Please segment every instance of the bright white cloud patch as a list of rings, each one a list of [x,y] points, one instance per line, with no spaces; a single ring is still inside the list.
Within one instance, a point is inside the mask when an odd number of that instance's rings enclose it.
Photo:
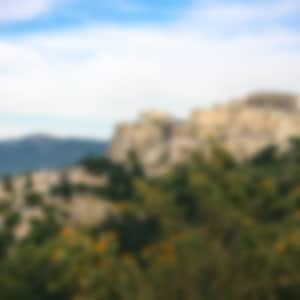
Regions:
[[[58,0],[0,0],[0,23],[6,22],[17,21],[25,20],[30,19],[45,13],[51,8],[54,3],[58,3]]]
[[[263,1],[257,3],[253,3],[245,1],[244,5],[243,3],[234,4],[225,4],[218,6],[210,6],[205,9],[201,9],[200,16],[209,20],[219,22],[223,22],[242,23],[251,21],[276,19],[288,16],[295,13],[300,10],[300,0],[278,0],[266,3]]]
[[[122,27],[97,24],[69,31],[28,36],[0,40],[0,113],[20,114],[29,113],[37,116],[43,114],[55,116],[84,118],[88,120],[98,120],[110,127],[117,121],[134,117],[139,112],[147,108],[156,108],[168,110],[178,115],[183,115],[196,106],[202,106],[259,89],[281,89],[299,93],[300,63],[299,49],[300,45],[300,34],[291,30],[276,29],[258,33],[241,33],[225,38],[215,37],[207,32],[205,28],[190,24],[178,22],[172,26],[164,27]],[[59,131],[56,126],[51,132]],[[99,127],[99,136],[103,133]],[[50,132],[52,127],[47,125]]]

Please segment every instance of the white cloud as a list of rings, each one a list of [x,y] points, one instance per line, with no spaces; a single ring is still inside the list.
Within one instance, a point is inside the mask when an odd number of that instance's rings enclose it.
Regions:
[[[0,0],[0,23],[7,22],[24,20],[31,19],[35,17],[43,14],[49,11],[53,6],[53,5],[58,3],[58,0]]]
[[[203,11],[203,16],[215,20],[220,20],[236,22],[246,22],[250,20],[263,19],[275,19],[280,18],[293,13],[300,8],[300,3],[296,1],[280,1],[275,3],[274,2],[266,4],[265,3],[253,4],[250,3],[246,4],[241,4],[213,7],[208,8],[208,9]]]
[[[25,128],[21,126],[17,126],[13,124],[8,124],[10,125],[1,126],[0,129],[0,140],[2,139],[6,139],[14,137],[19,137],[25,135],[26,135],[31,132],[34,132],[34,128]]]
[[[237,26],[246,25],[256,28],[259,24],[264,27],[271,21],[272,26],[278,26],[278,24],[274,24],[274,21],[278,21],[284,18],[292,16],[297,17],[300,11],[300,0],[282,0],[266,1],[264,0],[256,2],[246,1],[237,3],[226,3],[224,0],[223,4],[211,4],[206,6],[200,1],[196,0],[195,4],[191,9],[187,11],[184,21],[193,20],[193,25],[203,26],[207,29],[213,30],[214,29],[220,31],[231,29],[238,31],[244,29]]]
[[[0,0],[0,24],[3,23],[23,21],[29,20],[43,15],[48,13],[56,8],[65,4],[70,4],[70,8],[72,8],[72,2],[75,0]],[[128,0],[113,0],[105,1],[100,0],[98,4],[99,4],[99,8],[112,10],[122,12],[128,13],[145,11],[148,7],[148,5],[143,4],[135,2]]]
[[[300,65],[299,49],[300,43],[300,33],[289,30],[274,30],[261,33],[244,34],[222,39],[209,36],[204,30],[190,26],[175,25],[163,28],[151,27],[122,27],[100,24],[95,24],[88,27],[61,32],[34,35],[0,40],[0,113],[20,114],[25,113],[86,118],[86,120],[100,120],[106,124],[111,125],[120,120],[134,118],[139,111],[152,107],[169,110],[179,115],[183,115],[196,106],[206,105],[257,89],[281,89],[299,92]],[[54,133],[60,130],[53,128]]]

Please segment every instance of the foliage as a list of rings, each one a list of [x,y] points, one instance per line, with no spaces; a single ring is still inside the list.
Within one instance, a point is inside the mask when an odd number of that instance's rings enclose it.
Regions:
[[[293,145],[287,154],[281,154],[272,147],[265,149],[252,160],[241,164],[236,163],[232,157],[222,149],[215,148],[209,161],[198,155],[184,165],[178,166],[159,179],[147,179],[137,167],[130,169],[102,161],[95,168],[107,176],[108,183],[106,192],[114,202],[116,214],[105,222],[89,229],[58,221],[55,208],[50,209],[46,220],[32,223],[32,232],[23,241],[13,244],[8,236],[0,235],[0,244],[11,249],[0,254],[0,299],[57,300],[79,299],[84,300],[146,300],[159,299],[190,300],[237,300],[242,299],[257,300],[264,299],[269,300],[300,299],[300,171],[298,146]],[[93,169],[92,162],[88,161],[89,169]]]
[[[9,176],[5,176],[4,178],[3,176],[2,182],[4,190],[8,193],[9,193],[13,192],[14,188],[12,178]]]
[[[31,191],[30,191],[25,194],[25,201],[28,206],[32,207],[41,205],[43,201],[43,197],[40,193]]]
[[[94,158],[96,157],[87,158],[81,161],[81,165],[89,172],[95,175],[104,175],[107,179],[107,185],[96,190],[96,193],[109,199],[116,202],[126,201],[128,199],[133,197],[134,193],[134,179],[139,178],[144,176],[144,173],[142,169],[136,156],[132,152],[129,155],[129,164],[127,167],[121,164],[113,162],[104,157]]]
[[[99,175],[104,174],[110,170],[113,166],[113,164],[110,160],[103,156],[99,157],[88,157],[82,160],[81,159],[80,165],[84,167],[89,173]]]
[[[70,181],[68,177],[68,174],[64,173],[61,175],[60,182],[52,187],[51,188],[51,195],[53,196],[57,196],[61,197],[67,201],[72,199],[74,191],[73,186]]]
[[[33,179],[31,174],[29,173],[27,173],[25,177],[24,189],[27,191],[31,191],[33,188]]]
[[[21,215],[16,212],[9,212],[6,216],[4,222],[5,227],[8,229],[14,228],[20,221],[21,217],[19,216]]]

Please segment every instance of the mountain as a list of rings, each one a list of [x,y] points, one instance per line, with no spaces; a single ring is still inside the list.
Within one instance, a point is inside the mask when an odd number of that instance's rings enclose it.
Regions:
[[[72,138],[65,139],[44,135],[34,135],[32,136],[28,136],[18,139],[0,141],[0,175],[9,174],[15,174],[33,170],[52,169],[62,168],[74,164],[84,156],[93,155],[100,155],[104,153],[108,143],[101,141]]]
[[[113,138],[111,146],[108,152],[111,159],[118,162],[126,162],[129,152],[134,152],[148,172],[153,174],[162,172],[168,166],[176,164],[185,160],[193,153],[198,152],[208,153],[213,143],[221,146],[230,152],[239,160],[243,160],[252,156],[270,145],[275,145],[282,149],[288,145],[288,141],[294,137],[300,137],[300,98],[295,95],[284,93],[260,92],[236,99],[209,109],[195,109],[186,120],[180,120],[163,112],[149,112],[142,114],[140,118],[133,123],[124,123],[119,126]]]

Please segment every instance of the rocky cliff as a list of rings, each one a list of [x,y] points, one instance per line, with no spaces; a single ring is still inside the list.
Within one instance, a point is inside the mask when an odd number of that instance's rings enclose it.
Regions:
[[[154,174],[163,171],[166,167],[183,161],[193,153],[199,151],[206,152],[213,142],[223,147],[232,153],[237,159],[241,160],[249,157],[271,144],[284,148],[291,137],[300,136],[300,97],[291,94],[269,93],[256,93],[242,98],[236,99],[226,104],[216,106],[211,109],[195,109],[186,120],[179,120],[167,114],[154,111],[142,114],[136,122],[121,124],[116,131],[109,152],[109,157],[113,160],[119,162],[126,162],[129,153],[134,152],[145,167],[148,172]]]

